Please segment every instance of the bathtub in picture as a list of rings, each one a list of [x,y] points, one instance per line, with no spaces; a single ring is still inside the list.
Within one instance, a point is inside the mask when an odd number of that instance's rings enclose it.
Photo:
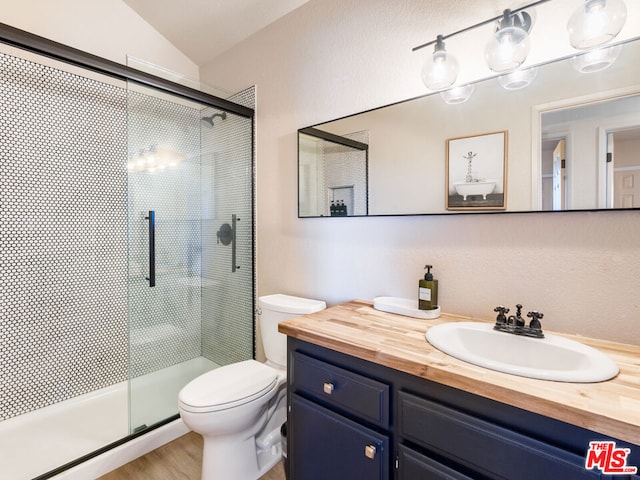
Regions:
[[[449,210],[477,210],[506,209],[505,201],[506,197],[497,181],[483,181],[481,182],[465,182],[453,183],[446,199],[447,203],[446,208]]]
[[[484,182],[456,183],[454,185],[456,192],[463,197],[463,201],[466,201],[468,196],[477,195],[482,195],[483,200],[487,200],[487,195],[491,194],[495,188],[496,182],[492,181],[486,181]]]

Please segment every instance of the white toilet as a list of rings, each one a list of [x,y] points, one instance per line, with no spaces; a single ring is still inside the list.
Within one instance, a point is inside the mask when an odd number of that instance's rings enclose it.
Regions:
[[[190,428],[204,437],[202,480],[256,480],[282,459],[283,452],[280,430],[286,419],[286,336],[277,331],[279,322],[302,315],[316,312],[326,308],[325,302],[279,294],[259,297],[258,303],[260,318],[261,336],[267,360],[265,364],[251,359],[217,368],[198,377],[185,386],[179,393],[179,409],[183,422]]]

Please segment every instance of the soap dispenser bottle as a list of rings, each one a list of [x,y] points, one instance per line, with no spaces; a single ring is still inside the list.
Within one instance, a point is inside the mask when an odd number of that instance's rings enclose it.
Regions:
[[[419,292],[418,305],[420,310],[434,310],[438,308],[438,281],[434,279],[431,271],[432,265],[426,265],[427,272],[424,276],[424,279],[419,279]]]

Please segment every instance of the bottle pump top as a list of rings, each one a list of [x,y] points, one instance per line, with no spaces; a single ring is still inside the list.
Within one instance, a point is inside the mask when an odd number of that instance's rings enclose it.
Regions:
[[[432,265],[425,265],[425,269],[427,269],[427,273],[424,275],[424,279],[428,281],[432,281],[433,279],[433,275],[430,271],[432,267]]]

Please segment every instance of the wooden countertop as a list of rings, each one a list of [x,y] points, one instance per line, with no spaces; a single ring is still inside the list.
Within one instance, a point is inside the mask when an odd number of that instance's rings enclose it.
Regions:
[[[490,370],[467,363],[443,353],[431,346],[424,336],[429,327],[445,322],[479,320],[445,314],[435,320],[423,320],[377,311],[369,301],[356,300],[309,315],[280,323],[279,331],[289,336],[430,380],[572,424],[640,446],[640,346],[629,345],[569,335],[558,334],[596,348],[610,356],[619,365],[620,373],[612,380],[596,383],[568,383],[531,379]]]

